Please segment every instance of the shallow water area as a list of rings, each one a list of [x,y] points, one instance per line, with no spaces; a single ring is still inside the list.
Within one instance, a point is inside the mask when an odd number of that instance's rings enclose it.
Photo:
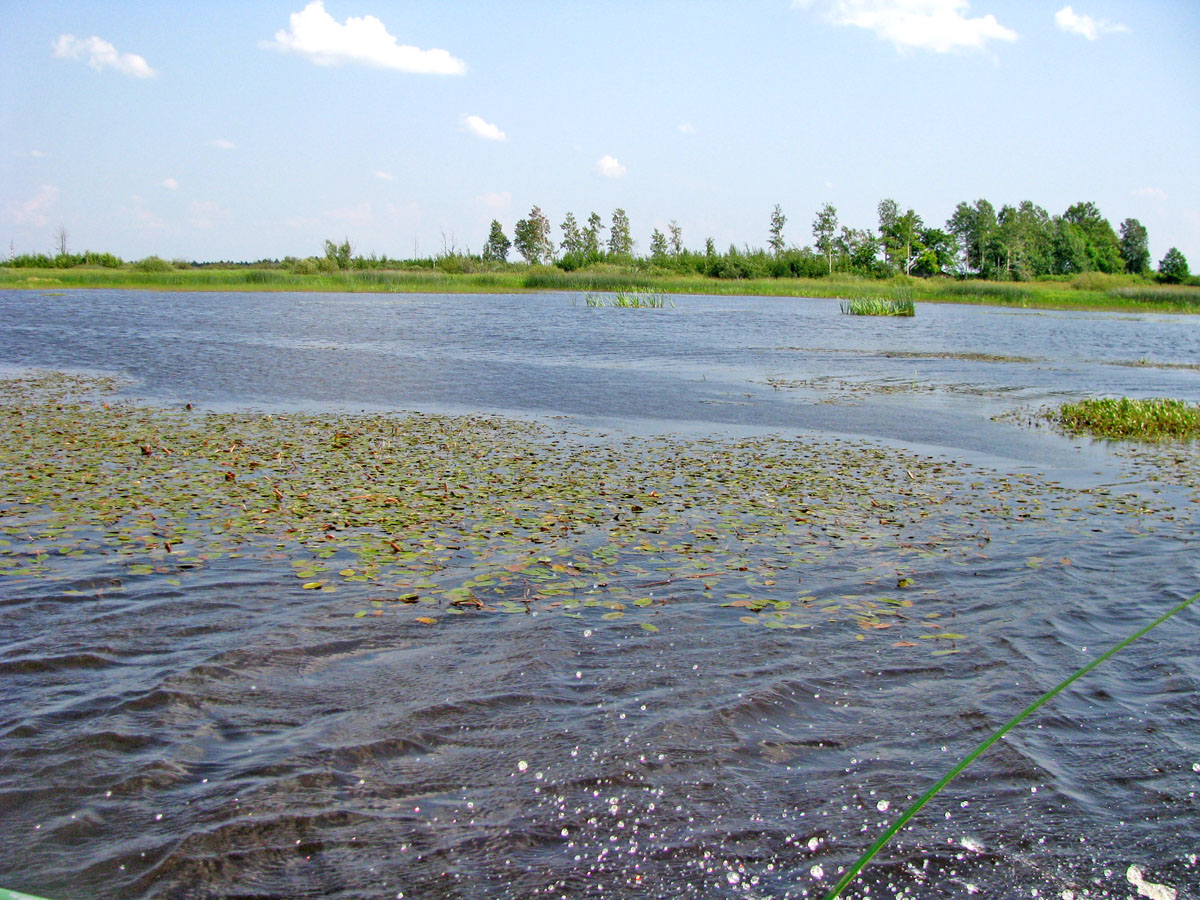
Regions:
[[[0,884],[54,897],[819,897],[904,807],[990,732],[1067,674],[1200,587],[1194,448],[1127,453],[990,418],[993,412],[1102,390],[1197,399],[1197,373],[1171,365],[1198,360],[1196,327],[1166,317],[1062,316],[921,306],[910,323],[852,321],[828,302],[678,297],[675,310],[588,310],[562,295],[502,298],[139,295],[99,292],[45,299],[1,293],[0,363],[119,372],[134,385],[87,395],[95,382],[52,377],[4,382],[0,535]],[[855,897],[1137,897],[1128,867],[1191,898],[1200,883],[1200,667],[1194,653],[1198,614],[1188,610],[1098,669],[984,755],[912,822],[846,894]],[[1164,367],[1118,365],[1147,356]]]

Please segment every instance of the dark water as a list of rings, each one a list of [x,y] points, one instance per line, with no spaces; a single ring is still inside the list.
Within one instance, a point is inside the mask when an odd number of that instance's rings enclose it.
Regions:
[[[913,321],[841,317],[832,301],[682,298],[673,310],[589,310],[565,295],[481,297],[69,293],[60,297],[0,291],[0,364],[119,372],[137,379],[132,394],[158,403],[250,408],[492,410],[547,417],[561,429],[602,428],[592,439],[661,431],[700,435],[758,431],[867,438],[980,463],[988,479],[1021,476],[1026,495],[1049,499],[1061,515],[991,529],[986,554],[927,559],[919,577],[940,587],[943,613],[973,637],[968,654],[914,657],[840,632],[778,633],[718,620],[682,588],[650,634],[600,621],[573,629],[548,615],[480,617],[434,631],[331,615],[318,594],[280,604],[281,576],[253,560],[226,559],[180,589],[129,590],[82,603],[64,590],[105,576],[101,567],[62,581],[0,584],[0,885],[61,897],[815,897],[924,789],[1009,716],[1089,659],[1200,588],[1196,488],[1185,466],[1180,485],[1143,483],[1148,470],[1106,449],[990,418],[998,412],[1092,393],[1199,398],[1200,327],[1194,319],[920,306]],[[1193,608],[1106,663],[989,751],[916,818],[849,892],[849,897],[1137,897],[1129,866],[1186,897],[1200,897],[1200,617]],[[833,561],[822,577],[853,591],[869,578]],[[1116,500],[1129,490],[1156,498],[1141,515]]]

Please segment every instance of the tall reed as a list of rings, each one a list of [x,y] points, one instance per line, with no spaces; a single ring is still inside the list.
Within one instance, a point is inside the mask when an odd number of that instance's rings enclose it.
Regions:
[[[988,737],[966,756],[902,813],[900,817],[860,856],[823,900],[836,900],[866,865],[913,816],[977,758],[1013,728],[1039,709],[1073,683],[1129,645],[1200,599],[1200,591],[1143,627],[1082,667],[1038,698]]]

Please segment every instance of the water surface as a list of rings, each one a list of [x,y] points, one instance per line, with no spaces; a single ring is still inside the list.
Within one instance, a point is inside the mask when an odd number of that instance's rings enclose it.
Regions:
[[[750,626],[692,579],[660,584],[669,554],[628,551],[612,563],[612,587],[655,596],[654,633],[587,609],[582,620],[539,605],[527,615],[462,615],[427,628],[407,608],[355,619],[366,595],[298,590],[286,550],[265,547],[181,571],[132,578],[120,553],[53,559],[53,576],[0,579],[0,884],[59,897],[815,897],[904,807],[994,728],[1082,663],[1200,587],[1194,448],[1175,474],[1108,449],[991,417],[1013,409],[1101,393],[1199,398],[1200,329],[1187,317],[1058,313],[921,305],[914,320],[846,318],[830,300],[680,297],[669,310],[589,309],[562,294],[490,297],[0,292],[0,364],[122,373],[134,398],[162,406],[265,410],[501,412],[542,421],[564,452],[546,457],[547,478],[569,471],[571,454],[609,453],[634,492],[678,459],[712,452],[714,482],[751,448],[729,442],[749,434],[770,460],[818,461],[835,474],[879,444],[931,462],[913,476],[938,500],[867,541],[828,522],[830,534],[726,535],[714,559],[746,559],[753,596],[816,596],[829,605],[898,591],[897,576],[913,577],[920,614],[968,636],[949,656],[863,628],[841,613],[800,632]],[[1200,682],[1194,610],[1100,668],[979,760],[897,839],[849,896],[1134,897],[1129,865],[1193,898],[1200,883]],[[0,516],[12,554],[47,543],[9,515],[18,492],[9,487]],[[606,523],[555,545],[582,559],[615,527]],[[903,465],[877,498],[909,490]],[[716,500],[687,513],[706,522]]]

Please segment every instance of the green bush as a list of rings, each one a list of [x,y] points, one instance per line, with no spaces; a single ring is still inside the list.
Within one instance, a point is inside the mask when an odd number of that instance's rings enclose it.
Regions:
[[[151,255],[133,263],[133,268],[138,271],[151,273],[152,272],[164,272],[173,271],[174,268],[171,263],[155,255]]]

